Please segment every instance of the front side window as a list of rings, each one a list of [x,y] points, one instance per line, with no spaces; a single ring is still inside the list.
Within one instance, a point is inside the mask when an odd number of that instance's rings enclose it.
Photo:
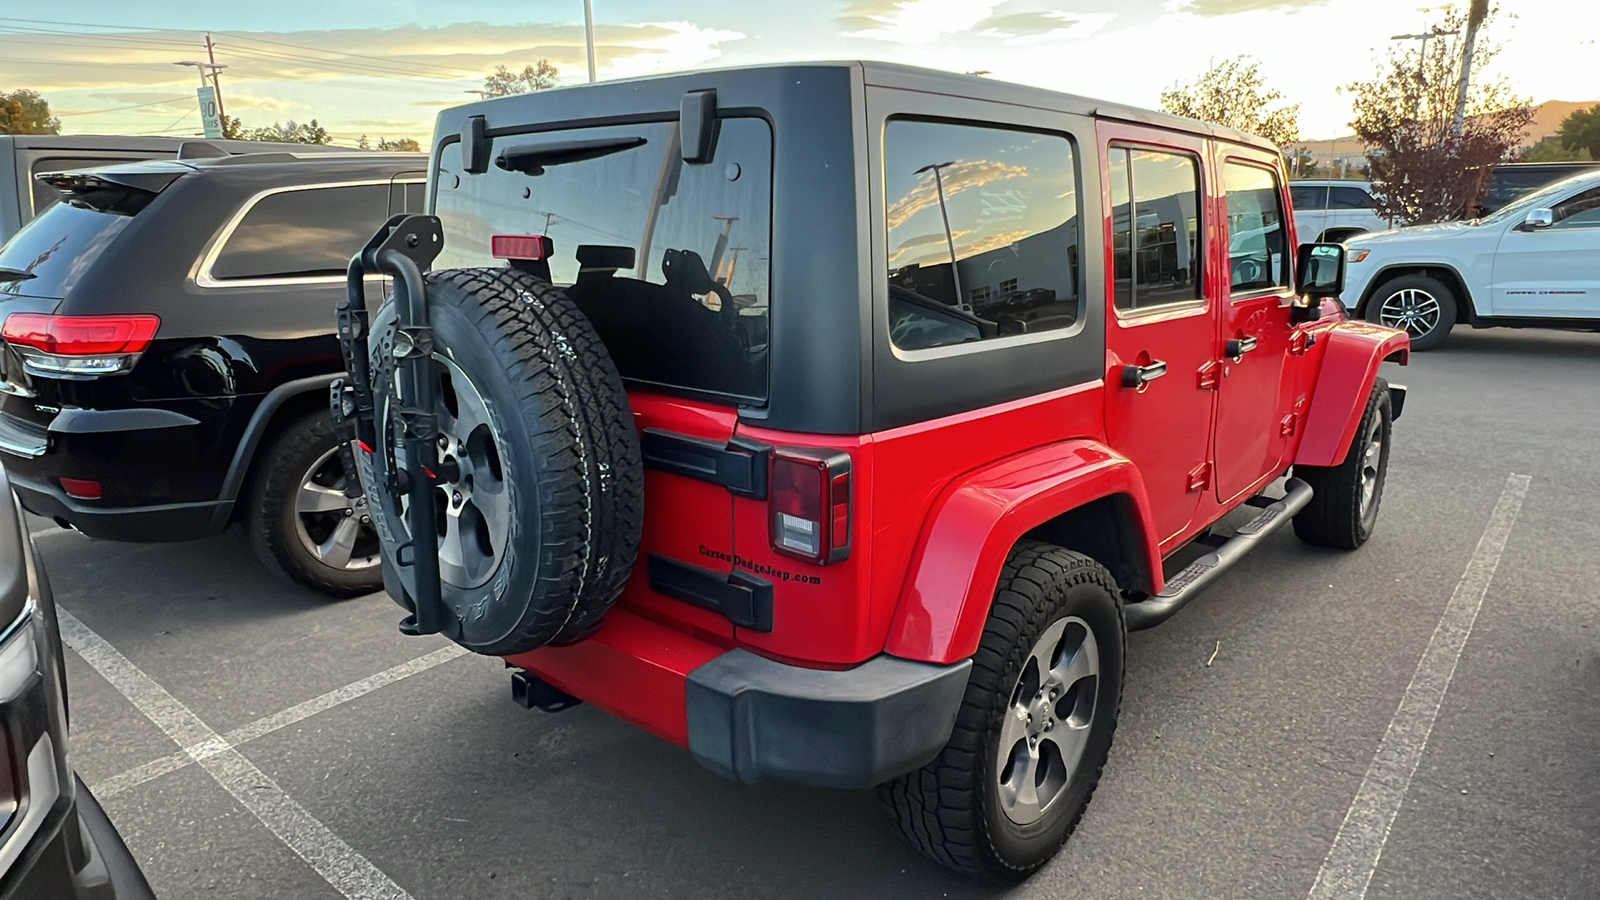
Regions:
[[[1111,147],[1108,154],[1108,170],[1111,184],[1114,278],[1114,305],[1120,311],[1132,311],[1192,302],[1200,297],[1199,206],[1199,159],[1187,154],[1127,147]]]
[[[1040,333],[1072,326],[1080,317],[1079,231],[1076,160],[1071,142],[1063,136],[992,127],[895,119],[887,125],[884,145],[890,334],[893,345],[902,350],[924,349],[1012,335]]]
[[[225,241],[210,268],[210,277],[221,280],[237,279],[333,276],[344,274],[353,255],[360,250],[389,216],[388,184],[373,184],[295,189],[268,194],[251,206]]]
[[[1232,293],[1239,294],[1287,287],[1289,271],[1278,178],[1275,172],[1264,167],[1229,161],[1224,166],[1224,184],[1226,192],[1229,235],[1229,259]]]
[[[1600,188],[1593,188],[1578,194],[1553,208],[1554,227],[1567,228],[1593,228],[1600,227]]]
[[[504,265],[490,255],[493,235],[545,235],[554,246],[549,271],[589,318],[624,378],[633,383],[712,394],[714,400],[759,401],[766,399],[772,196],[772,130],[762,118],[719,119],[714,158],[703,165],[683,162],[677,122],[652,122],[497,137],[487,173],[464,172],[458,142],[446,146],[441,155],[433,202],[444,227],[445,247],[434,268]],[[571,153],[576,141],[590,150]]]

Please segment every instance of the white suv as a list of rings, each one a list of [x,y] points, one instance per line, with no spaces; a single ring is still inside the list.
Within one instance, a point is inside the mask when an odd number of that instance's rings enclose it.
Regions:
[[[1356,237],[1348,242],[1348,272],[1344,300],[1364,318],[1409,331],[1412,349],[1428,349],[1443,341],[1455,323],[1464,322],[1476,327],[1507,326],[1569,328],[1600,328],[1600,171],[1574,176],[1532,193],[1484,218],[1467,221],[1406,228]]]
[[[1385,230],[1391,227],[1388,221],[1378,214],[1370,182],[1339,180],[1299,180],[1290,183],[1296,233],[1302,241],[1323,241],[1342,242],[1358,234]]]

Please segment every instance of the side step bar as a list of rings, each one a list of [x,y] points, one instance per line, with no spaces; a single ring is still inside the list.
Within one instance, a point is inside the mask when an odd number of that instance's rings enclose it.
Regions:
[[[1146,600],[1129,604],[1125,608],[1125,621],[1129,632],[1151,628],[1169,619],[1215,580],[1251,551],[1260,540],[1286,524],[1310,502],[1313,491],[1302,479],[1290,478],[1286,484],[1287,491],[1284,497],[1265,506],[1259,514],[1213,551],[1197,559],[1167,582],[1160,593]]]

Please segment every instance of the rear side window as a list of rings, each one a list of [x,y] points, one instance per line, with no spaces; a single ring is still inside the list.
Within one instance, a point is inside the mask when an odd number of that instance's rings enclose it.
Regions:
[[[1374,201],[1370,194],[1360,188],[1344,186],[1335,186],[1331,188],[1329,207],[1335,209],[1356,209],[1361,210],[1374,208]]]
[[[343,275],[351,258],[388,218],[388,184],[375,184],[293,189],[265,195],[246,211],[221,248],[208,272],[215,279],[271,278]]]
[[[1137,148],[1111,147],[1108,156],[1108,171],[1111,184],[1114,275],[1114,306],[1120,311],[1132,311],[1192,302],[1200,297],[1201,257],[1199,251],[1199,160],[1188,154]]]
[[[1297,185],[1291,184],[1291,197],[1292,205],[1295,210],[1323,210],[1328,208],[1328,187],[1320,185]]]
[[[554,247],[549,270],[595,326],[623,377],[635,383],[704,393],[741,402],[763,401],[767,393],[767,326],[769,321],[772,133],[765,119],[720,118],[714,158],[703,165],[683,162],[677,122],[642,123],[495,138],[488,173],[470,174],[462,169],[459,144],[446,145],[441,154],[433,203],[444,227],[445,247],[434,268],[502,265],[490,255],[492,235],[547,235]],[[572,153],[575,142],[597,150]]]
[[[888,123],[884,141],[890,337],[897,349],[914,350],[1067,328],[1080,318],[1080,249],[1077,163],[1071,141],[1059,135],[937,122],[897,120]]]
[[[1279,185],[1276,173],[1263,167],[1228,161],[1224,166],[1224,185],[1226,190],[1229,239],[1230,280],[1232,293],[1240,294],[1287,286],[1289,271]]]

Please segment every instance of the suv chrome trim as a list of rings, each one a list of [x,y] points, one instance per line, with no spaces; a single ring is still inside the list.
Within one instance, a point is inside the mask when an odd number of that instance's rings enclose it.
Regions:
[[[226,288],[272,286],[303,284],[332,284],[345,282],[346,275],[263,277],[230,279],[213,277],[212,272],[216,259],[245,217],[257,204],[267,197],[288,192],[350,187],[407,184],[426,184],[426,178],[383,178],[284,186],[269,188],[249,197],[230,218],[207,246],[194,268],[192,280],[200,288]]]
[[[48,447],[48,436],[45,430],[9,414],[0,413],[0,451],[15,456],[32,459],[45,455]]]

